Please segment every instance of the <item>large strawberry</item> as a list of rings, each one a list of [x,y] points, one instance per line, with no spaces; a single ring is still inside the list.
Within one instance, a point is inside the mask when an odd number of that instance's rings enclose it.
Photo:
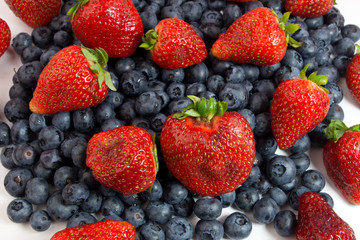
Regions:
[[[104,100],[108,91],[108,85],[111,89],[115,90],[111,80],[110,73],[104,70],[108,60],[106,52],[102,49],[93,50],[84,47],[74,46],[70,46],[61,50],[53,56],[49,62],[42,71],[39,77],[35,91],[29,105],[32,112],[43,114],[50,114],[63,111],[70,111],[90,107],[98,104]]]
[[[360,46],[356,44],[356,50],[357,54],[353,57],[348,66],[346,72],[346,83],[349,90],[352,95],[359,104],[360,102]]]
[[[341,219],[331,207],[318,193],[310,191],[311,192],[306,192],[300,196],[299,201],[298,221],[296,229],[296,240],[303,240],[316,239],[318,240],[323,239],[356,240],[355,235],[353,229],[342,219]]]
[[[181,112],[168,116],[163,126],[160,137],[160,143],[165,162],[168,168],[176,178],[189,189],[194,192],[204,196],[216,196],[233,191],[246,180],[252,168],[255,155],[255,143],[252,131],[248,123],[243,116],[236,112],[226,112],[227,102],[217,102],[213,99],[200,99],[194,96],[188,96],[194,103],[187,107]]]
[[[204,42],[192,27],[186,22],[177,18],[168,18],[160,21],[157,25],[154,30],[150,30],[144,35],[143,39],[144,43],[139,46],[141,47],[150,50],[153,61],[162,68],[173,69],[187,67],[203,61],[207,55],[207,50]]]
[[[285,81],[279,84],[274,93],[272,103],[270,108],[271,120],[271,128],[280,149],[285,150],[289,148],[298,140],[320,123],[325,117],[329,109],[330,103],[326,89],[320,86],[326,84],[328,77],[323,75],[317,75],[313,72],[307,79],[305,74],[309,65],[306,65],[304,69],[301,72],[301,78],[291,79]]]
[[[156,147],[150,134],[143,128],[132,126],[124,126],[98,133],[93,136],[88,143],[86,164],[92,171],[95,178],[104,185],[113,189],[121,192],[125,195],[138,193],[151,187],[155,179],[158,167],[157,158]]]
[[[11,37],[11,32],[9,27],[7,23],[7,22],[0,18],[0,58],[8,48],[10,43]]]
[[[14,14],[31,27],[34,28],[45,25],[49,24],[54,17],[59,14],[62,2],[61,0],[4,0],[9,7],[14,13]]]
[[[131,0],[109,0],[105,1],[101,0],[77,0],[80,2],[68,11],[68,13],[71,17],[71,23],[74,34],[84,45],[90,48],[102,48],[108,53],[109,57],[113,57],[116,58],[129,56],[133,54],[141,42],[143,31],[143,25],[139,14]]]
[[[259,7],[249,11],[236,20],[227,30],[225,33],[221,34],[211,48],[211,52],[217,59],[234,61],[240,63],[250,63],[261,66],[272,65],[280,61],[284,56],[286,52],[288,43],[295,47],[300,46],[300,43],[297,42],[288,35],[290,33],[294,33],[300,26],[296,24],[285,24],[289,17],[290,13],[285,13],[282,18],[278,18],[274,11],[265,7]]]
[[[360,205],[360,130],[360,125],[355,125],[349,128],[340,120],[332,120],[329,125],[325,130],[326,135],[329,140],[325,146],[323,152],[323,160],[328,175],[332,180],[343,195],[348,201],[354,204]]]
[[[134,226],[128,222],[124,221],[118,221],[109,220],[105,221],[101,221],[76,227],[63,229],[54,234],[50,240],[78,240],[82,239],[91,240],[135,240],[135,236],[136,234]]]
[[[329,12],[332,7],[333,7],[335,0],[286,0],[285,3],[285,7],[286,11],[289,11],[293,15],[305,18],[313,18],[322,16]]]

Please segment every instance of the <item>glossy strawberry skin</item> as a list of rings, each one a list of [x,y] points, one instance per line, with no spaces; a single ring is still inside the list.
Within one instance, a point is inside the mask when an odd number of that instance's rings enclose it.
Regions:
[[[145,129],[133,126],[124,126],[107,131],[98,133],[93,136],[88,143],[86,164],[92,171],[95,178],[104,185],[113,189],[121,192],[125,195],[135,194],[145,190],[153,184],[156,176],[156,165],[153,153],[153,143],[150,135]]]
[[[78,240],[82,239],[91,240],[135,240],[135,227],[129,223],[125,221],[116,221],[109,220],[105,221],[101,221],[81,226],[71,228],[67,228],[56,233],[53,236],[50,240]]]
[[[352,95],[359,104],[360,104],[360,54],[356,54],[358,55],[355,55],[349,64],[347,68],[346,75],[346,83],[349,90]]]
[[[344,134],[337,142],[330,140],[325,146],[323,152],[323,159],[326,170],[328,175],[332,180],[345,198],[350,202],[357,205],[360,205],[360,131],[356,132],[348,130]]]
[[[324,240],[332,239],[351,240],[356,240],[353,229],[345,222],[341,219],[331,207],[318,193],[309,191],[311,192],[306,192],[299,197],[299,202],[298,221],[296,229],[296,240],[307,240],[311,239]]]
[[[236,20],[228,29],[225,33],[221,34],[216,42],[212,45],[211,53],[220,60],[228,60],[240,63],[250,63],[261,66],[273,65],[281,60],[285,55],[287,47],[284,30],[279,27],[279,22],[276,16],[272,13],[270,9],[265,7],[258,7],[246,13]]]
[[[132,0],[110,0],[106,1],[98,0],[92,0],[80,7],[71,21],[72,28],[75,35],[85,46],[93,49],[96,48],[103,48],[111,58],[126,57],[131,55],[134,53],[141,42],[143,31],[143,25],[139,13],[131,1]]]
[[[335,0],[286,0],[285,3],[285,7],[286,11],[290,11],[293,15],[306,18],[310,18],[319,17],[325,15],[333,7],[334,1]]]
[[[285,150],[289,148],[298,140],[320,123],[325,117],[329,109],[329,97],[325,91],[318,87],[318,85],[311,81],[306,79],[289,79],[279,84],[274,93],[272,103],[270,108],[271,120],[271,128],[278,145],[281,150]]]
[[[191,26],[183,20],[175,18],[168,18],[170,19],[165,19],[159,22],[155,29],[158,35],[157,41],[153,49],[150,50],[154,62],[162,68],[173,69],[182,68],[190,66],[203,61],[207,55],[206,45],[201,38]]]
[[[0,18],[0,58],[8,48],[10,44],[11,37],[11,33],[10,29],[8,25],[4,20]]]
[[[14,13],[14,14],[31,27],[34,28],[41,26],[44,26],[50,23],[53,18],[59,14],[62,2],[61,0],[4,0],[9,7]]]
[[[41,73],[38,80],[37,86],[33,94],[33,97],[29,104],[30,110],[33,112],[43,114],[51,114],[63,111],[69,111],[81,109],[97,105],[105,99],[108,89],[104,81],[100,89],[98,81],[98,77],[90,68],[90,63],[84,56],[79,46],[70,46],[61,50],[52,57]]]
[[[223,116],[218,116],[213,118],[210,123],[205,123],[190,117],[180,120],[169,116],[163,126],[160,138],[162,152],[167,166],[174,176],[184,184],[189,189],[194,192],[204,196],[217,196],[234,190],[245,181],[251,170],[255,155],[255,143],[251,129],[248,123],[241,115],[236,112],[225,112]]]

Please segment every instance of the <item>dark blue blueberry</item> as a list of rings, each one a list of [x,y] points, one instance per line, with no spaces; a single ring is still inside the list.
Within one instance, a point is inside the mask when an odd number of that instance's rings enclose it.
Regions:
[[[318,69],[319,65],[317,61],[316,62],[316,57],[313,57],[309,58],[305,58],[303,59],[304,65],[304,66],[308,65],[308,67],[306,71],[306,74],[310,74],[314,72]]]
[[[273,199],[274,199],[278,206],[282,206],[286,204],[287,202],[287,194],[281,189],[277,187],[274,187],[269,190],[269,196]]]
[[[323,49],[331,45],[331,36],[328,30],[322,28],[318,28],[320,29],[317,29],[312,32],[311,31],[311,36],[315,42],[319,49]]]
[[[355,52],[355,42],[350,38],[349,38],[346,37],[341,39],[336,43],[335,50],[338,55],[341,55],[350,57],[354,56]]]
[[[57,46],[63,48],[68,46],[72,44],[73,40],[73,36],[68,32],[64,30],[60,30],[56,32],[55,32],[53,37],[53,41],[56,47]]]
[[[91,169],[87,168],[83,169],[80,169],[78,173],[78,181],[83,183],[87,185],[90,190],[94,190],[98,188],[100,184],[94,177],[92,173]]]
[[[48,47],[52,42],[53,38],[53,33],[51,29],[49,27],[45,26],[40,26],[33,29],[33,30],[31,34],[32,39],[34,44],[38,47],[42,49],[44,49]]]
[[[99,211],[102,205],[103,198],[101,194],[96,191],[90,191],[89,195],[80,205],[81,212],[82,211],[90,213],[95,213]]]
[[[136,61],[136,65],[135,70],[136,70],[143,73],[147,78],[149,80],[153,80],[157,78],[159,74],[160,70],[158,66],[152,61],[146,60],[142,60],[137,62]]]
[[[123,213],[122,216],[124,220],[129,222],[131,224],[137,229],[139,229],[142,225],[146,223],[146,217],[145,213],[143,209],[137,206],[131,206],[127,208],[126,208]]]
[[[59,168],[64,164],[64,160],[61,155],[61,152],[57,149],[51,149],[49,150],[43,151],[40,155],[39,161],[40,159],[40,161],[43,165],[46,168],[55,170]]]
[[[259,179],[258,180],[258,181],[253,184],[252,183],[252,187],[258,190],[260,194],[265,194],[273,187],[271,183],[265,175],[261,174]]]
[[[238,111],[238,113],[239,113],[246,119],[249,124],[252,130],[253,129],[255,128],[255,114],[250,110],[246,108],[244,108]]]
[[[61,167],[55,171],[54,176],[53,182],[55,187],[60,190],[64,188],[67,184],[77,181],[78,177],[77,176],[77,169],[69,166],[65,166]]]
[[[0,121],[0,147],[3,147],[9,144],[10,142],[10,128],[8,124],[2,121]]]
[[[255,136],[264,136],[270,132],[271,130],[271,117],[269,112],[265,112],[255,115],[255,127],[253,131]]]
[[[311,191],[320,192],[325,186],[325,179],[322,173],[316,170],[311,169],[304,172],[301,177],[301,184],[306,187]]]
[[[205,85],[206,84],[200,83],[192,83],[187,85],[185,95],[187,96],[192,95],[199,96],[199,94],[206,91],[207,89]]]
[[[101,193],[103,197],[113,197],[117,195],[117,191],[116,191],[109,187],[105,187],[104,185],[100,184],[97,190]]]
[[[46,179],[40,177],[36,177],[27,181],[25,189],[25,199],[29,202],[33,204],[38,205],[46,203],[50,193],[50,188],[49,184]]]
[[[224,75],[226,83],[227,82],[240,83],[244,81],[246,77],[246,74],[244,68],[240,65],[232,65],[225,71],[225,75]]]
[[[264,197],[257,201],[253,207],[253,211],[252,211],[254,219],[258,222],[260,223],[267,224],[271,223],[274,219],[276,215],[279,211],[279,207],[276,202],[272,198],[268,197]]]
[[[124,221],[120,216],[114,215],[108,215],[110,216],[105,216],[100,220],[103,221],[109,220],[116,221]]]
[[[67,0],[69,1],[64,1],[64,3],[61,8],[61,15],[66,15],[68,12],[77,2],[76,0]]]
[[[174,181],[175,182],[171,182],[166,185],[163,192],[163,197],[165,201],[166,202],[170,204],[176,204],[180,202],[185,199],[188,195],[188,191],[185,187],[185,186],[178,182]]]
[[[273,155],[277,149],[278,147],[278,145],[273,135],[271,134],[267,134],[265,135],[260,137],[256,137],[256,151],[262,155],[263,157],[267,157]]]
[[[143,10],[143,12],[146,11],[154,12],[157,16],[160,12],[160,8],[161,10],[160,4],[155,2],[150,2],[152,3],[147,3],[149,4],[145,6]]]
[[[295,164],[292,160],[292,159],[286,156],[278,155],[270,160],[270,161],[266,163],[266,173],[269,179],[273,184],[278,185],[282,185],[288,183],[293,179],[295,178],[296,174],[296,168]]]
[[[130,70],[123,73],[120,78],[120,85],[123,92],[125,94],[129,96],[135,96],[140,94],[146,91],[147,87],[148,81],[146,77],[142,72],[134,70]]]
[[[181,6],[183,10],[184,16],[184,20],[188,22],[197,22],[195,21],[201,20],[200,19],[202,15],[202,8],[200,4],[193,1],[185,1]]]
[[[232,239],[244,239],[248,237],[251,233],[252,229],[252,223],[250,219],[244,214],[240,212],[233,212],[225,218],[225,220],[223,224],[224,228],[224,231],[225,235]]]
[[[94,113],[95,121],[99,124],[103,123],[106,120],[114,118],[116,114],[112,105],[106,102],[102,102],[96,106],[94,110]]]
[[[32,171],[34,175],[34,177],[37,177],[46,179],[49,183],[52,182],[53,178],[54,170],[45,168],[41,162],[42,161],[38,161],[36,162],[35,162],[32,168]]]
[[[175,213],[175,215],[182,217],[189,217],[192,215],[194,207],[195,201],[193,197],[188,195],[185,199],[180,202],[176,204],[173,204],[174,209]]]
[[[207,66],[205,63],[201,62],[199,63],[186,68],[185,71],[185,79],[188,83],[192,83],[196,82],[205,83],[209,75],[209,71]]]
[[[343,108],[338,104],[331,104],[327,114],[324,120],[325,123],[330,123],[331,120],[339,120],[343,121],[345,116],[345,114]]]
[[[218,218],[221,215],[222,211],[222,205],[220,200],[214,197],[202,197],[195,202],[194,208],[193,210],[195,215],[199,218],[203,220],[214,220]]]
[[[332,198],[329,194],[324,192],[321,192],[319,193],[322,198],[333,208],[334,206],[334,202]]]
[[[212,92],[217,93],[225,86],[225,80],[221,75],[215,74],[210,76],[209,76],[207,80],[206,81],[206,86],[208,90]]]
[[[330,93],[328,95],[330,99],[330,104],[339,104],[343,99],[343,91],[341,87],[338,84],[334,83],[328,83],[330,84],[326,84],[325,87]]]
[[[324,22],[324,18],[323,16],[319,16],[321,17],[307,18],[303,21],[307,24],[308,29],[317,29],[321,27],[322,25],[323,27]]]
[[[206,239],[218,240],[222,239],[224,234],[224,228],[222,224],[222,223],[217,220],[199,220],[196,224],[195,229],[195,233],[196,239],[203,240],[208,240]]]
[[[32,45],[28,47],[27,47],[22,51],[21,56],[21,61],[23,64],[28,63],[35,61],[39,61],[41,56],[43,52],[42,51],[39,47]]]
[[[291,190],[288,196],[288,200],[289,206],[293,208],[294,210],[298,210],[299,204],[299,199],[302,194],[311,190],[304,186],[298,186]]]
[[[16,145],[14,144],[8,144],[10,145],[3,146],[1,149],[1,153],[0,158],[2,166],[6,168],[7,169],[12,169],[16,167],[16,165],[13,160],[12,155],[12,154],[14,150]]]
[[[111,130],[118,127],[126,125],[127,124],[123,121],[116,118],[111,118],[113,119],[108,119],[106,120],[102,123],[101,124],[100,130],[103,132],[104,131]]]
[[[236,196],[235,203],[238,208],[245,211],[250,211],[253,207],[256,202],[260,199],[260,194],[258,189],[251,187],[239,187],[241,188],[236,189]]]
[[[11,196],[16,197],[23,197],[25,193],[25,191],[26,185],[29,180],[33,178],[33,175],[29,169],[25,168],[16,168],[14,169],[9,171],[5,176],[4,181],[4,185],[5,189]]]
[[[80,226],[97,222],[97,219],[91,214],[87,212],[77,212],[68,219],[66,227],[69,228]]]
[[[115,196],[110,196],[103,199],[101,208],[101,212],[104,216],[115,215],[120,216],[124,211],[125,207],[123,203],[119,197]]]
[[[105,102],[111,105],[114,109],[118,107],[123,103],[124,99],[124,97],[122,93],[114,91],[109,91],[104,101]]]
[[[224,8],[222,18],[223,16],[223,22],[225,27],[229,27],[232,23],[240,17],[241,17],[243,13],[239,5],[234,3],[228,3],[226,7]]]
[[[149,220],[156,223],[160,224],[164,224],[170,220],[174,214],[174,208],[172,205],[162,201],[152,201],[145,207],[145,212]]]
[[[57,19],[58,24],[58,28],[56,29],[52,29],[54,33],[55,32],[62,30],[67,32],[71,34],[72,32],[72,26],[69,20],[69,16],[66,14],[60,14]],[[50,27],[51,29],[51,26]]]
[[[29,109],[29,107],[28,102],[27,102],[20,98],[12,98],[14,99],[10,99],[5,105],[4,110],[4,114],[5,116],[9,121],[13,123],[18,120],[22,119],[26,119],[30,116],[31,112]]]
[[[31,130],[29,125],[29,121],[26,119],[21,119],[14,122],[15,123],[11,126],[10,133],[11,141],[17,144],[29,142],[33,139],[34,135],[34,134]]]
[[[32,113],[31,114],[29,117],[29,126],[32,132],[38,132],[43,128],[47,126],[45,115],[42,114]]]
[[[159,200],[162,196],[163,192],[163,189],[161,184],[158,179],[155,179],[151,189],[151,191],[147,190],[144,191],[140,193],[141,197],[142,197],[147,200],[151,201],[155,201]]]
[[[124,203],[130,206],[130,205],[135,206],[139,206],[143,203],[143,199],[140,196],[140,194],[134,194],[124,195],[123,193],[119,192],[118,195],[122,201]]]
[[[236,192],[234,191],[226,193],[220,195],[217,197],[220,201],[222,206],[222,208],[226,208],[232,206],[232,205],[235,201],[236,197]]]
[[[247,108],[252,111],[255,115],[260,113],[263,112],[268,111],[269,106],[270,104],[267,96],[264,94],[260,92],[255,92],[251,94],[250,94],[248,103]]]
[[[77,136],[73,135],[75,136],[67,136],[61,144],[60,148],[61,150],[62,155],[67,158],[71,158],[71,155],[72,149],[75,145],[80,144],[87,144],[87,140],[83,137],[81,136]]]
[[[349,38],[353,40],[353,42],[357,42],[360,38],[360,29],[357,25],[351,24],[346,24],[341,30],[341,34],[343,37],[344,38]]]
[[[343,28],[345,24],[345,20],[343,15],[339,12],[332,12],[325,15],[325,22],[328,26],[329,25],[333,23],[337,25],[336,26],[340,29],[342,29]]]
[[[338,55],[332,60],[332,64],[338,69],[340,76],[345,76],[346,71],[349,64],[352,58],[347,56],[342,55]]]
[[[207,24],[213,24],[218,27],[223,27],[223,20],[222,15],[219,11],[210,9],[205,11],[204,11],[202,15],[200,20],[200,24],[206,25]]]
[[[45,151],[46,150],[54,149],[59,147],[64,139],[64,134],[61,130],[54,126],[48,126],[41,129],[38,135],[38,137],[41,149]]]
[[[95,124],[95,118],[93,110],[90,108],[86,108],[84,109],[77,110],[73,112],[72,113],[73,126],[77,131],[86,133],[91,131],[94,128]]]
[[[331,53],[330,55],[327,51],[321,50],[319,50],[315,57],[315,59],[318,64],[318,66],[320,66],[330,64],[331,60]]]
[[[296,168],[296,175],[298,175],[298,176],[302,174],[307,170],[310,165],[310,159],[307,153],[294,153],[290,155],[289,154],[289,158],[291,158],[295,164]]]
[[[250,1],[248,2],[243,2],[242,7],[244,11],[244,13],[245,13],[255,8],[259,7],[263,7],[263,3],[259,1]]]
[[[182,98],[174,100],[172,100],[169,104],[167,108],[167,111],[169,115],[182,111],[184,107],[187,107],[188,105],[193,103],[190,99],[186,97],[182,97]]]
[[[292,152],[300,153],[301,152],[305,152],[309,150],[311,145],[310,136],[309,138],[308,134],[305,134],[305,135],[296,141],[289,149]]]
[[[64,112],[60,112],[53,115],[51,121],[52,125],[56,127],[60,130],[62,131],[66,131],[66,130],[70,129],[71,125],[71,113],[68,111]]]
[[[282,82],[289,79],[298,78],[300,77],[300,69],[298,69],[298,68],[285,65],[282,65],[275,73],[274,78],[276,85],[278,85]]]
[[[170,101],[170,97],[169,96],[166,92],[166,91],[165,87],[164,90],[154,90],[160,99],[161,101],[161,110],[162,110],[167,106]]]
[[[249,175],[245,181],[242,185],[244,187],[248,187],[255,183],[260,179],[261,173],[260,169],[258,165],[253,165],[253,166]]]
[[[316,45],[314,40],[310,36],[306,36],[298,39],[301,43],[302,43],[300,47],[297,48],[297,51],[301,54],[303,58],[310,58],[315,56],[319,49],[318,45]]]
[[[206,41],[205,43],[210,44],[217,39],[218,39],[219,35],[222,33],[224,29],[219,27],[212,23],[207,23],[209,24],[201,24],[199,27],[199,28],[201,32],[203,37]]]
[[[156,116],[151,117],[150,122],[151,127],[154,131],[159,132],[160,132],[165,121],[167,117],[166,115],[162,113],[159,113],[155,115]]]
[[[24,87],[19,83],[15,83],[10,87],[9,91],[9,95],[10,99],[17,98],[19,98],[27,102],[28,102],[31,100],[32,96],[32,90]]]
[[[64,221],[68,220],[71,216],[77,212],[78,212],[79,206],[77,205],[64,204],[61,194],[61,191],[56,191],[51,195],[47,201],[46,205],[46,209],[50,217],[55,221]]]
[[[339,82],[340,78],[338,70],[334,65],[322,65],[324,66],[320,66],[317,70],[317,74],[319,75],[323,75],[328,76],[328,79],[327,84],[333,84]]]
[[[125,58],[120,58],[116,60],[114,67],[115,72],[120,76],[124,73],[128,71],[135,70],[135,62],[132,58],[128,57],[123,57]]]
[[[275,230],[280,236],[285,237],[289,237],[295,234],[296,227],[297,225],[297,221],[295,213],[290,210],[280,210],[276,215],[274,221],[274,226]]]
[[[161,72],[161,80],[166,83],[177,82],[183,82],[185,77],[185,72],[183,68],[179,68],[175,69],[162,69]]]
[[[30,225],[35,231],[40,232],[47,231],[45,230],[49,229],[52,223],[51,219],[47,212],[44,210],[35,210],[31,215],[29,221]]]
[[[281,189],[285,192],[287,193],[293,190],[298,184],[298,182],[296,178],[293,179],[293,180],[288,183],[281,185],[278,187]]]
[[[137,113],[141,116],[152,116],[160,112],[162,106],[161,99],[154,91],[147,91],[138,96],[135,102],[135,109]]]
[[[64,186],[62,193],[62,197],[66,204],[79,205],[85,201],[89,196],[90,195],[90,191],[86,184],[79,182],[72,182]]]
[[[16,53],[20,55],[24,49],[32,45],[32,40],[31,36],[27,33],[23,32],[20,32],[14,37],[11,44],[14,49]]]
[[[234,63],[230,61],[226,61],[220,60],[216,58],[214,58],[211,62],[211,69],[214,73],[215,74],[223,76],[228,68],[233,65],[234,65]]]
[[[328,141],[324,131],[328,124],[324,122],[322,122],[319,124],[307,134],[309,135],[311,142],[311,146],[314,147],[323,148]]]
[[[166,239],[171,240],[187,240],[192,238],[194,234],[194,230],[192,225],[188,219],[181,217],[175,217],[171,219],[165,224],[164,228]]]
[[[46,66],[50,60],[60,49],[61,48],[56,47],[53,47],[49,48],[45,50],[44,51],[41,55],[40,58],[40,63],[43,65],[41,66]]]
[[[227,3],[223,1],[219,0],[211,0],[213,1],[208,1],[208,8],[214,10],[219,10],[217,11],[223,10],[226,6]]]
[[[160,12],[160,17],[161,19],[170,18],[175,18],[184,19],[184,14],[183,10],[180,6],[174,5],[167,5],[162,8]]]
[[[301,54],[295,50],[293,49],[288,49],[285,55],[281,61],[281,65],[282,64],[286,66],[293,67],[298,69],[302,69],[304,65],[303,58]]]
[[[24,199],[13,199],[9,204],[7,208],[7,214],[10,220],[16,223],[22,223],[27,222],[30,218],[30,217],[33,212],[33,205]]]
[[[279,62],[272,65],[268,66],[261,66],[259,69],[259,73],[262,78],[267,79],[273,77],[274,75],[281,66],[281,63]]]
[[[119,107],[118,112],[118,114],[120,119],[125,121],[129,121],[136,117],[136,115],[137,115],[134,107],[135,103],[135,101],[129,100],[125,100],[123,104]]]
[[[259,79],[260,74],[260,70],[258,66],[251,64],[241,64],[241,66],[244,70],[245,74],[245,80],[247,80],[251,82],[252,83],[258,79]]]
[[[134,126],[140,127],[146,129],[150,129],[150,123],[148,119],[144,117],[137,117],[133,119],[132,119],[129,125]]]
[[[141,226],[138,232],[138,236],[140,240],[165,240],[165,234],[162,228],[159,224],[152,222],[147,222]]]
[[[37,154],[33,147],[27,143],[21,143],[16,145],[12,155],[13,160],[16,165],[20,167],[30,167],[34,164],[37,159]]]
[[[228,102],[228,110],[232,111],[235,110],[240,110],[244,108],[248,104],[249,98],[249,93],[241,83],[227,83],[224,87],[218,94],[219,100]]]

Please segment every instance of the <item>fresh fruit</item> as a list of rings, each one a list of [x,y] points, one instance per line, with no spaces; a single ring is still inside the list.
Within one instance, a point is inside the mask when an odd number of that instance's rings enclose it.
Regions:
[[[340,239],[345,240],[356,239],[353,230],[344,220],[343,221],[331,207],[319,194],[315,192],[310,191],[305,193],[301,196],[299,200],[298,223],[296,229],[296,240],[319,239]]]
[[[11,36],[11,32],[9,27],[6,21],[0,18],[0,58],[8,48],[10,44]]]
[[[360,102],[360,46],[356,44],[356,53],[357,53],[352,59],[348,65],[346,72],[346,83],[349,90],[352,95],[359,104]]]
[[[328,175],[332,180],[345,198],[350,202],[354,204],[360,205],[360,181],[359,183],[360,175],[360,125],[355,125],[351,127],[347,127],[341,120],[332,120],[328,127],[325,130],[326,135],[329,140],[325,146],[323,152],[323,160]]]
[[[193,96],[188,97],[194,102],[183,109],[183,111],[172,115],[167,118],[163,126],[160,137],[161,149],[167,166],[175,177],[190,190],[204,196],[217,196],[235,190],[238,186],[242,184],[249,175],[255,158],[255,144],[252,131],[248,123],[243,116],[236,112],[225,112],[227,108],[227,102],[217,102],[212,98],[209,100],[203,99]]]
[[[285,150],[294,145],[296,141],[302,137],[320,123],[325,117],[330,106],[329,98],[327,92],[320,86],[326,84],[327,80],[327,76],[311,73],[307,79],[305,74],[309,65],[306,65],[304,69],[301,71],[300,78],[289,79],[279,84],[275,91],[270,109],[271,119],[271,129],[280,149]]]
[[[305,18],[313,18],[322,16],[329,12],[330,10],[333,6],[335,1],[333,0],[286,0],[285,3],[285,7],[286,11],[289,11],[293,15]]]
[[[70,46],[61,50],[51,58],[49,62],[42,71],[39,77],[35,91],[29,104],[31,112],[43,114],[51,114],[64,111],[70,111],[90,107],[98,104],[104,100],[108,91],[108,87],[115,90],[111,80],[110,73],[104,70],[108,60],[106,52],[102,49],[93,50],[88,48],[75,46]]]
[[[54,17],[57,16],[60,11],[61,6],[62,2],[61,0],[5,0],[5,2],[13,12],[14,14],[31,27],[34,28],[45,25],[49,24]]]
[[[249,11],[236,20],[227,30],[225,33],[221,34],[211,48],[211,53],[220,60],[228,60],[240,63],[250,63],[261,66],[268,66],[280,62],[286,52],[288,43],[295,47],[300,46],[300,43],[297,42],[288,35],[289,33],[293,33],[298,30],[299,25],[295,24],[286,24],[286,23],[291,13],[285,13],[280,19],[276,16],[275,12],[268,8],[264,7],[259,7]]]
[[[79,0],[79,2],[69,10],[68,14],[71,18],[71,24],[73,32],[78,39],[87,47],[92,48],[103,48],[108,54],[112,58],[126,57],[132,55],[140,44],[143,33],[143,25],[139,14],[131,0],[111,0],[107,1],[95,0]]]
[[[86,165],[91,168],[94,176],[103,185],[119,191],[126,195],[138,193],[147,189],[152,185],[155,179],[158,166],[157,160],[156,147],[153,143],[151,135],[143,128],[132,126],[124,126],[95,134],[89,141],[87,151]]]
[[[159,22],[154,29],[148,31],[143,38],[144,43],[139,46],[150,51],[153,61],[162,68],[171,69],[184,68],[201,62],[207,57],[207,50],[204,42],[192,27],[186,22],[177,18],[167,18]]]
[[[129,223],[125,221],[116,221],[109,220],[105,221],[99,221],[95,223],[88,224],[81,226],[71,228],[67,228],[60,231],[56,233],[52,236],[51,240],[73,240],[84,239],[93,240],[97,239],[112,240],[118,239],[125,240],[135,240],[135,230],[134,226]]]

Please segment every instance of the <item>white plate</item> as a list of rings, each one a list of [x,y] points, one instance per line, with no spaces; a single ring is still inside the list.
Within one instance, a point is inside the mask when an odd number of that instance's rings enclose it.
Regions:
[[[45,232],[40,233],[33,230],[28,223],[22,224],[17,224],[10,221],[7,216],[6,210],[9,203],[13,198],[5,190],[3,184],[0,184],[0,230],[2,239],[21,240],[19,239],[36,240],[48,240],[56,232],[66,227],[64,223],[55,223]],[[334,208],[338,215],[344,219],[353,228],[358,239],[360,239],[360,206],[351,205],[343,198],[330,181],[326,174],[323,164],[321,151],[312,149],[309,153],[312,161],[310,168],[320,170],[325,176],[327,181],[324,191],[331,195],[335,203]],[[6,53],[0,59],[0,72],[1,76],[0,80],[1,84],[0,93],[0,119],[6,121],[3,111],[4,106],[9,99],[8,91],[12,84],[12,77],[14,73],[21,65],[20,59],[11,46]],[[344,122],[349,126],[360,124],[360,105],[355,102],[350,95],[342,78],[341,82],[344,92],[344,99],[340,104],[345,112],[345,118]],[[20,32],[26,32],[30,33],[32,29],[27,26],[12,13],[4,2],[0,0],[0,17],[8,22],[12,33],[12,38]],[[345,24],[355,24],[360,25],[360,16],[356,10],[360,8],[360,1],[338,1],[337,7],[345,17]],[[273,224],[266,225],[260,224],[254,222],[252,233],[248,239],[259,239],[274,240],[285,239],[276,234]],[[5,168],[0,165],[0,170],[1,182],[7,171]],[[233,210],[229,209],[225,209],[220,221],[224,220],[224,216]],[[286,239],[296,239],[294,237]]]

